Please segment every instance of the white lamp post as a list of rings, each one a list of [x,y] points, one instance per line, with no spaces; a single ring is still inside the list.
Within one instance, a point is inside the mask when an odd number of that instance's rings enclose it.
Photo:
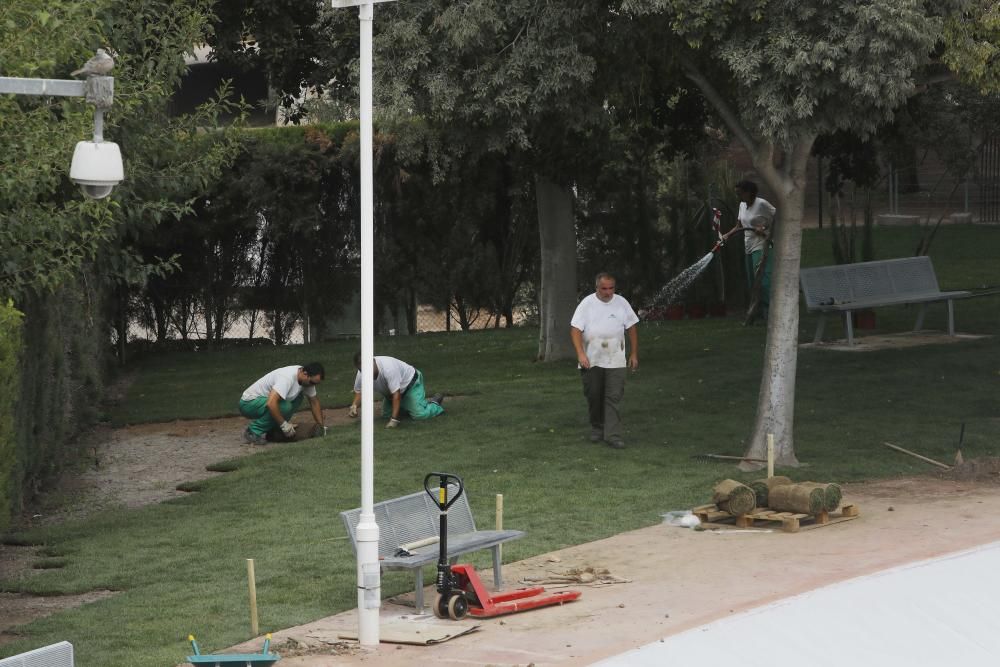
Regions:
[[[113,103],[114,78],[100,73],[110,71],[114,61],[102,50],[98,50],[98,54],[78,72],[87,74],[86,81],[71,80],[0,77],[0,94],[83,97],[95,107],[94,136],[92,141],[82,141],[77,143],[71,163],[70,178],[79,185],[83,194],[90,199],[100,199],[109,195],[115,186],[123,180],[123,166],[120,150],[116,143],[103,141],[103,114]],[[91,70],[94,62],[99,72]]]
[[[380,568],[378,557],[379,529],[374,516],[374,496],[373,413],[372,407],[373,385],[374,286],[373,175],[372,85],[372,24],[374,3],[393,0],[330,0],[334,8],[358,6],[360,23],[360,169],[361,195],[361,370],[362,381],[361,448],[361,512],[356,530],[359,643],[364,647],[373,648],[379,644]]]

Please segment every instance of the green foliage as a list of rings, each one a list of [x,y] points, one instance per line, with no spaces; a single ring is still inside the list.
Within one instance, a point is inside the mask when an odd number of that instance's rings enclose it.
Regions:
[[[68,182],[68,167],[75,143],[92,135],[92,113],[81,100],[70,98],[48,98],[13,95],[0,97],[0,152],[6,157],[0,167],[0,299],[20,299],[30,292],[47,293],[78,274],[80,266],[113,236],[112,202],[82,201]],[[15,0],[0,7],[0,71],[3,75],[42,78],[62,78],[93,54],[93,44],[99,44],[98,4],[61,0],[46,2],[34,0]]]
[[[71,440],[80,430],[96,421],[101,397],[104,389],[106,334],[100,315],[103,310],[102,296],[92,270],[88,267],[76,282],[64,284],[45,297],[31,297],[24,300],[23,349],[14,385],[18,391],[15,418],[15,471],[13,482],[15,495],[12,509],[16,513],[69,462],[77,458]]]
[[[963,13],[948,15],[944,29],[944,40],[946,47],[941,59],[966,82],[976,87],[984,94],[994,94],[1000,92],[1000,5],[994,0],[971,0]]]
[[[19,357],[22,349],[21,329],[23,322],[23,315],[15,309],[9,300],[6,304],[0,303],[0,533],[4,532],[8,526],[15,500],[18,495],[16,447],[14,439],[14,424]]]

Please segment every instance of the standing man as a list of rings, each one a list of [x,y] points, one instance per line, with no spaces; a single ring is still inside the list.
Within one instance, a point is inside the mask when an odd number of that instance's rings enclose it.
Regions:
[[[441,393],[435,394],[430,400],[426,399],[422,373],[407,363],[389,356],[375,356],[374,361],[374,391],[383,395],[382,416],[389,419],[385,428],[395,428],[399,426],[401,416],[405,413],[415,420],[423,420],[438,416],[444,412],[442,405],[445,396]],[[354,357],[354,363],[357,373],[354,388],[355,395],[348,412],[350,417],[358,417],[358,406],[362,398],[361,353],[357,352]]]
[[[244,440],[250,444],[259,445],[266,444],[269,432],[276,439],[294,440],[297,428],[289,421],[301,404],[304,396],[308,398],[312,415],[316,423],[309,435],[321,435],[323,428],[323,418],[316,387],[325,377],[324,367],[316,361],[302,366],[295,365],[280,368],[270,372],[258,380],[244,391],[239,404],[240,415],[253,420],[244,432]]]
[[[622,433],[619,405],[624,393],[626,362],[625,338],[628,333],[629,352],[627,364],[633,371],[638,370],[638,339],[636,327],[638,317],[626,299],[615,293],[616,281],[612,275],[601,272],[595,278],[595,293],[587,296],[579,304],[572,318],[570,333],[576,351],[589,411],[592,442],[604,441],[613,448],[622,449],[625,445]]]
[[[769,238],[769,233],[776,211],[775,207],[764,199],[757,196],[758,188],[754,181],[744,180],[736,184],[735,189],[740,202],[738,216],[738,221],[741,227],[754,230],[744,232],[745,248],[745,264],[748,281],[751,291],[751,303],[753,303],[753,288],[758,270],[762,262],[764,263],[760,286],[760,305],[762,317],[766,320],[768,313],[772,259],[766,248]]]

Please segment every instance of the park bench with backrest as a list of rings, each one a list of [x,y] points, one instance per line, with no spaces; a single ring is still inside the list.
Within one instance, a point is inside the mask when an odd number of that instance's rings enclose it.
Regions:
[[[428,541],[439,536],[440,512],[436,502],[422,490],[416,493],[376,503],[373,507],[376,521],[379,527],[379,557],[382,570],[402,569],[415,571],[415,605],[419,613],[423,608],[423,567],[438,562],[440,546],[437,542],[404,549],[405,546]],[[486,549],[492,549],[494,584],[498,591],[502,586],[500,548],[502,543],[523,537],[524,532],[516,530],[477,530],[468,500],[467,488],[448,510],[447,556],[453,565],[457,560],[457,556]],[[356,529],[362,512],[359,508],[340,513],[356,553],[357,549]],[[448,487],[449,500],[458,488],[453,485]]]
[[[855,311],[883,306],[910,304],[920,305],[913,331],[922,329],[927,303],[947,301],[948,323],[948,335],[955,336],[953,300],[973,296],[972,292],[964,291],[941,292],[929,256],[913,257],[800,269],[800,285],[809,311],[821,313],[813,341],[817,343],[822,340],[826,313],[839,313],[843,314],[848,345],[854,345],[852,315]]]

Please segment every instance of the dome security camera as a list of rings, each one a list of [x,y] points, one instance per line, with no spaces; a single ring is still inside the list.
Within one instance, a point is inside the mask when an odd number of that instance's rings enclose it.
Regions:
[[[112,142],[94,141],[81,141],[76,144],[70,170],[70,179],[79,186],[84,196],[91,199],[100,199],[108,196],[116,185],[124,179],[121,153],[118,145]]]

